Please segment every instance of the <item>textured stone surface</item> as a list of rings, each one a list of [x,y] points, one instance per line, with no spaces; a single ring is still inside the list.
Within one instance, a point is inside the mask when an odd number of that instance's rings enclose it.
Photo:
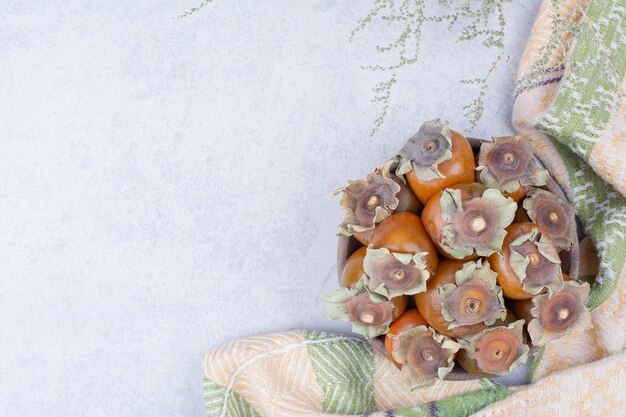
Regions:
[[[458,79],[482,76],[494,56],[477,45],[460,47],[446,30],[430,28],[424,32],[423,63],[400,72],[386,123],[374,139],[368,136],[380,107],[369,100],[376,76],[359,68],[380,61],[372,46],[380,33],[369,31],[348,43],[349,32],[369,5],[356,1],[267,2],[218,0],[195,15],[179,21],[173,17],[198,3],[194,1],[114,1],[98,2],[3,1],[0,10],[0,228],[0,410],[9,416],[203,416],[201,361],[207,350],[232,338],[300,328],[348,331],[348,325],[326,321],[319,295],[336,287],[334,236],[341,214],[331,191],[347,179],[360,177],[401,145],[425,119],[442,115],[461,131],[469,128],[461,107],[477,95],[476,87],[458,84]],[[484,120],[470,133],[475,136],[510,133],[512,75],[503,65],[493,76]],[[509,6],[508,49],[515,66],[537,10],[538,0]]]

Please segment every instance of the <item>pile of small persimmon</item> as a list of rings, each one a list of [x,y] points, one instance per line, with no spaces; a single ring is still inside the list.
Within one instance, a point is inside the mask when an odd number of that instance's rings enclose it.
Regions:
[[[328,318],[352,321],[352,330],[368,338],[383,337],[387,355],[400,370],[403,381],[411,389],[426,386],[446,377],[456,363],[469,373],[481,377],[494,377],[506,374],[527,361],[530,345],[541,346],[575,330],[587,328],[592,320],[585,303],[589,293],[589,285],[571,278],[561,270],[561,255],[570,250],[577,238],[573,206],[546,189],[549,172],[537,165],[529,139],[522,136],[498,137],[482,142],[476,156],[467,139],[440,120],[425,122],[395,156],[366,177],[338,190],[342,194],[340,205],[346,211],[338,235],[356,238],[362,245],[347,260],[340,279],[341,287],[325,298]]]

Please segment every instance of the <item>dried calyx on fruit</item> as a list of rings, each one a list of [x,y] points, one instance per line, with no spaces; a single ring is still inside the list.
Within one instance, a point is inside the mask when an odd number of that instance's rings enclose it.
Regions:
[[[366,247],[361,247],[350,256],[343,270],[340,280],[340,287],[355,288],[364,275],[366,276],[363,269],[363,260],[366,254]],[[408,303],[409,297],[405,295],[395,297],[390,300],[394,305],[393,316],[394,321],[398,316],[404,312]]]
[[[462,268],[455,273],[456,284],[446,284],[440,287],[439,291],[442,301],[442,313],[445,319],[449,322],[448,329],[452,329],[461,326],[467,326],[479,323],[484,323],[489,326],[494,324],[497,319],[504,320],[507,313],[504,302],[501,288],[495,284],[497,273],[491,270],[488,263],[480,261],[465,263]]]
[[[497,283],[502,287],[505,298],[520,300],[529,299],[546,290],[551,294],[559,291],[563,285],[563,279],[559,257],[557,251],[547,233],[538,226],[532,223],[513,223],[506,229],[507,233],[503,244],[502,255],[496,254],[489,257],[489,261],[492,267],[498,274]]]
[[[400,186],[394,181],[380,174],[370,173],[365,180],[350,181],[348,186],[335,191],[335,194],[343,193],[340,201],[340,205],[345,211],[343,222],[339,226],[339,236],[350,236],[356,233],[368,231],[374,229],[375,225],[391,215],[398,205],[398,199],[396,195],[400,190]]]
[[[368,278],[364,275],[357,283],[354,288],[338,288],[330,295],[324,297],[325,306],[328,319],[333,320],[352,321],[352,331],[368,337],[375,337],[384,334],[389,330],[389,326],[394,316],[394,303],[382,296],[371,292],[368,287]]]
[[[553,295],[543,294],[529,300],[514,302],[513,307],[527,322],[527,329],[533,344],[541,346],[551,341],[578,330],[582,331],[592,327],[591,314],[585,306],[585,302],[589,294],[590,289],[589,284],[572,281],[566,281],[562,290]]]
[[[414,296],[415,303],[422,317],[438,332],[450,337],[456,337],[473,334],[486,328],[486,324],[482,321],[471,325],[460,325],[450,327],[451,322],[444,317],[442,295],[439,290],[446,285],[453,285],[459,288],[458,297],[463,299],[463,306],[467,299],[471,299],[467,304],[467,308],[472,311],[477,308],[482,313],[484,308],[500,302],[495,289],[482,294],[479,298],[476,289],[484,289],[490,285],[472,286],[470,281],[457,286],[456,273],[463,269],[464,262],[455,260],[443,259],[439,264],[434,274],[427,283],[427,290]],[[481,301],[479,307],[474,300]],[[490,316],[491,311],[485,315]],[[486,297],[484,301],[482,295]]]
[[[439,171],[438,166],[443,162],[452,158],[452,134],[446,122],[436,119],[436,120],[425,122],[414,136],[410,138],[398,153],[399,159],[399,165],[396,172],[399,176],[405,174],[413,170],[418,178],[425,181],[437,178],[444,178],[444,175]]]
[[[465,137],[459,133],[449,129],[447,123],[437,120],[425,122],[414,136],[409,139],[393,160],[399,162],[395,174],[401,177],[405,176],[410,187],[420,201],[424,204],[438,191],[454,184],[472,182],[475,175],[475,158],[471,146]]]
[[[382,295],[388,298],[391,298],[405,294],[412,295],[426,290],[426,283],[431,274],[426,269],[425,252],[415,253],[417,254],[391,252],[384,247],[379,249],[368,248],[363,263],[364,272],[370,277],[369,285],[372,291]]]
[[[560,265],[561,262],[555,247],[545,233],[541,232],[535,227],[530,232],[522,234],[510,242],[510,266],[522,283],[523,289],[532,294],[539,294],[544,288],[548,288],[548,293],[551,294],[559,291],[563,287],[562,273]]]
[[[425,253],[426,270],[432,275],[437,267],[438,261],[437,252],[424,228],[418,215],[411,213],[404,212],[402,213],[395,213],[379,224],[375,229],[370,241],[369,247],[373,249],[387,248],[390,252],[412,254]]]
[[[400,316],[393,320],[388,331],[385,336],[385,350],[387,355],[397,368],[400,370],[401,366],[393,357],[393,351],[398,347],[398,340],[397,336],[404,332],[421,325],[425,326],[428,324],[425,320],[419,313],[417,309],[413,308],[414,309],[408,309],[401,314]]]
[[[441,233],[440,247],[450,256],[457,259],[463,259],[471,256],[475,253],[479,256],[488,256],[495,252],[499,252],[506,234],[505,229],[513,220],[517,206],[514,201],[503,196],[498,189],[486,189],[481,196],[463,200],[462,195],[462,190],[450,188],[442,191],[440,201],[443,226]]]
[[[398,344],[393,353],[394,360],[401,365],[401,378],[406,387],[412,390],[434,384],[437,379],[442,379],[453,369],[455,353],[462,347],[452,340],[435,332],[432,328],[421,325],[401,333],[397,338]]]
[[[537,188],[531,188],[528,193],[526,198],[523,202],[523,207],[527,212],[532,222],[536,224],[548,232],[555,246],[561,250],[570,250],[576,237],[573,219],[574,219],[574,208],[567,202],[548,191]]]
[[[523,343],[523,320],[519,320],[506,326],[500,326],[488,328],[476,334],[458,340],[463,348],[458,355],[458,362],[465,370],[475,375],[483,377],[493,377],[506,374],[527,361],[529,349],[528,345]]]
[[[379,174],[388,179],[390,179],[397,183],[400,187],[400,191],[395,195],[398,199],[398,204],[395,210],[397,212],[404,212],[419,213],[423,207],[419,200],[410,187],[407,185],[406,180],[403,175],[399,175],[395,172],[398,165],[398,161],[392,159],[376,169],[375,173]]]
[[[545,185],[549,175],[548,171],[539,167],[534,159],[533,151],[530,142],[526,137],[520,135],[511,137],[499,137],[493,138],[493,142],[484,142],[481,146],[478,156],[478,165],[477,169],[480,173],[480,179],[482,183],[491,188],[496,188],[505,193],[520,193],[516,201],[522,198],[529,186],[538,186]]]

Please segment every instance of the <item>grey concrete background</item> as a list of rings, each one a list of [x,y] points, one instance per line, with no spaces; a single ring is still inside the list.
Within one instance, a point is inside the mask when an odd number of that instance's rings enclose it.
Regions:
[[[362,175],[398,148],[424,119],[442,116],[455,128],[475,136],[510,134],[512,76],[504,65],[493,75],[483,120],[472,132],[461,108],[478,94],[475,86],[459,85],[458,80],[483,75],[495,55],[477,45],[459,45],[453,40],[457,33],[433,27],[425,28],[421,63],[400,72],[385,124],[374,139],[368,135],[380,107],[370,101],[375,76],[359,67],[380,62],[373,45],[391,34],[381,25],[348,42],[349,33],[372,2],[324,0],[304,1],[216,1],[186,19],[173,19],[199,1],[59,1],[0,1],[0,352],[0,416],[202,416],[201,360],[208,350],[233,338],[303,328],[348,331],[346,323],[331,323],[325,318],[319,294],[335,288],[335,233],[341,214],[331,190]],[[515,67],[537,11],[539,0],[508,4],[507,50]]]

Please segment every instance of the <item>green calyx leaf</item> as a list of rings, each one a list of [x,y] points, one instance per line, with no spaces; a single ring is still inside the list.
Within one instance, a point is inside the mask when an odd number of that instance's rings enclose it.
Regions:
[[[397,170],[399,165],[399,157],[395,157],[384,163],[384,164],[377,168],[375,172],[381,175],[385,178],[390,179],[396,182],[399,180],[405,185],[407,184],[406,178],[402,174],[398,174]]]
[[[356,322],[352,321],[352,332],[359,334],[367,338],[371,338],[379,336],[385,334],[389,331],[389,324],[378,326],[370,326],[366,325]]]
[[[476,252],[480,256],[488,256],[496,252],[500,253],[506,233],[505,228],[511,224],[514,218],[517,205],[512,199],[503,196],[498,189],[486,189],[481,197],[477,197],[465,202],[462,201],[462,192],[457,189],[447,189],[442,192],[440,200],[442,211],[441,217],[444,222],[441,241],[439,243],[443,250],[456,259],[462,259]],[[462,219],[465,212],[471,212],[478,206],[481,211],[490,221],[489,225],[483,233],[488,233],[487,237],[483,236],[479,239],[475,233],[466,232],[462,233],[463,229],[470,228],[467,223],[457,219]]]
[[[513,222],[517,208],[517,204],[510,198],[506,197],[497,189],[490,188],[490,189],[485,190],[481,198],[486,200],[498,209],[498,215],[497,217],[498,227],[503,229],[509,226]]]
[[[460,286],[471,281],[471,280],[476,279],[484,283],[489,290],[496,288],[496,282],[497,274],[495,271],[491,270],[488,261],[479,259],[478,261],[474,262],[472,261],[464,263],[462,268],[455,273],[455,280],[457,285]]]
[[[385,248],[374,249],[368,247],[363,263],[364,272],[370,277],[369,285],[373,292],[381,295],[389,299],[402,295],[413,295],[425,291],[427,282],[430,277],[430,273],[426,269],[426,258],[427,253],[423,252],[412,254],[391,252]]]
[[[425,122],[414,136],[410,138],[398,153],[399,163],[396,173],[402,175],[412,170],[414,170],[417,177],[424,181],[428,181],[437,178],[445,178],[438,168],[439,164],[452,158],[452,134],[446,121],[445,123],[438,119],[431,121]]]
[[[449,322],[448,329],[475,324],[482,322],[489,326],[495,323],[497,319],[504,320],[506,316],[506,310],[503,297],[502,288],[496,285],[497,273],[490,269],[489,263],[480,260],[467,262],[455,274],[456,285],[452,284],[446,284],[439,288],[439,294],[442,300],[441,309],[444,319]],[[480,291],[487,298],[481,301],[481,307],[487,306],[487,310],[482,310],[482,314],[462,312],[463,307],[459,303],[463,297],[456,291],[463,291],[464,287]]]
[[[555,264],[561,264],[561,261],[557,251],[553,243],[545,234],[541,234],[538,240],[534,241],[538,249],[538,252],[551,262]]]
[[[523,283],[526,277],[526,271],[529,264],[529,259],[514,250],[511,250],[510,253],[509,263],[511,268],[517,276]]]
[[[527,326],[533,345],[543,346],[552,341],[576,331],[583,331],[593,327],[591,315],[585,304],[590,292],[590,288],[588,283],[580,283],[573,281],[568,281],[564,283],[562,290],[555,294],[542,294],[537,296],[532,299],[533,306],[531,310],[532,319]],[[544,317],[549,317],[553,318],[558,317],[558,313],[544,315],[543,312],[548,308],[554,308],[558,309],[558,301],[565,299],[569,301],[564,304],[574,309],[576,315],[574,320],[568,323],[567,328],[556,330],[557,326],[547,326],[543,321]]]
[[[444,189],[440,198],[441,212],[442,218],[445,223],[452,223],[454,220],[458,212],[463,212],[463,207],[461,190],[457,189]]]
[[[473,254],[474,249],[469,246],[461,246],[456,243],[456,234],[455,227],[453,223],[457,215],[463,211],[463,205],[461,195],[461,191],[457,189],[444,189],[440,199],[441,211],[441,215],[444,222],[444,226],[442,232],[442,241],[439,242],[442,249],[455,258],[460,259],[464,258]]]
[[[329,296],[323,296],[327,317],[330,320],[338,320],[349,321],[349,316],[345,307],[345,303],[353,297],[353,293],[349,288],[336,288]]]
[[[344,211],[344,217],[342,222],[339,226],[339,236],[350,236],[356,233],[372,230],[376,224],[383,220],[393,213],[397,207],[399,202],[397,195],[401,188],[393,179],[387,178],[380,174],[374,173],[369,173],[366,178],[354,181],[350,181],[347,187],[340,188],[335,191],[335,195],[342,193],[340,201],[340,206]],[[376,203],[376,202],[379,204],[375,208],[369,204]]]
[[[521,186],[540,186],[545,185],[549,175],[548,171],[539,167],[534,157],[532,146],[527,138],[519,135],[512,137],[495,137],[492,142],[484,142],[481,146],[478,159],[478,165],[477,169],[480,173],[480,179],[482,183],[491,188],[496,188],[505,193],[511,193],[519,190]],[[509,150],[509,155],[514,155],[517,159],[517,163],[507,166],[498,157],[504,150]],[[492,156],[496,157],[495,161]]]
[[[510,372],[519,366],[524,364],[528,361],[529,346],[523,343],[523,332],[524,320],[518,320],[506,326],[498,326],[490,327],[473,335],[462,337],[457,340],[467,354],[470,359],[476,360],[481,370],[486,371],[484,366],[481,366],[481,359],[478,354],[477,348],[483,338],[487,336],[492,332],[500,332],[505,331],[510,333],[511,339],[516,341],[517,347],[515,358],[508,367],[508,369],[495,373],[497,375],[501,375]]]
[[[398,166],[396,171],[396,175],[400,176],[404,176],[406,173],[410,172],[413,168],[413,167],[410,160],[408,159],[401,158],[400,157]]]
[[[560,266],[561,262],[555,247],[549,238],[544,234],[539,232],[537,228],[533,228],[530,232],[520,235],[510,243],[510,252],[509,263],[512,269],[521,281],[523,290],[531,294],[539,294],[545,287],[550,295],[557,292],[563,287],[562,272]],[[528,273],[531,262],[530,254],[524,255],[520,248],[527,242],[532,242],[537,249],[537,252],[545,259],[541,262],[547,262],[555,266],[544,265],[547,270],[541,272],[541,276],[535,274],[532,279],[528,279]]]
[[[401,378],[406,387],[410,390],[414,390],[423,387],[432,385],[439,379],[443,379],[454,368],[454,355],[461,347],[458,343],[447,337],[438,333],[433,329],[429,327],[421,325],[404,332],[396,336],[399,342],[396,349],[392,353],[395,360],[402,365],[401,372]],[[408,356],[412,351],[412,344],[425,338],[430,338],[435,342],[434,344],[444,355],[444,359],[439,367],[433,368],[434,373],[425,371],[425,367],[416,367],[409,365]]]
[[[532,222],[539,225],[548,231],[555,246],[559,249],[570,250],[576,238],[574,216],[574,209],[572,205],[563,199],[548,191],[538,188],[531,188],[523,202],[523,207],[526,211]],[[549,218],[550,214],[546,214],[546,211],[555,213],[566,218],[560,218],[555,224],[551,224]]]
[[[333,320],[340,320],[352,322],[352,331],[367,337],[375,337],[386,333],[392,320],[393,303],[382,296],[371,292],[368,285],[369,280],[367,276],[363,275],[356,284],[354,288],[339,288],[335,290],[328,296],[324,296],[324,303],[328,319]],[[358,298],[364,298],[364,301],[380,304],[385,303],[381,306],[387,313],[387,319],[383,323],[369,324],[360,322],[351,312],[349,307],[351,302]]]

